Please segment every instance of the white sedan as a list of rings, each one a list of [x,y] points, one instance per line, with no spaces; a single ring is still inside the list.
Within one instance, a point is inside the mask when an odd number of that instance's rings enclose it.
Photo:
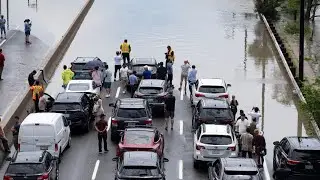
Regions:
[[[93,80],[71,80],[68,84],[66,90],[66,92],[76,92],[89,93],[93,94],[100,95],[101,88],[99,87],[95,87],[94,82]]]

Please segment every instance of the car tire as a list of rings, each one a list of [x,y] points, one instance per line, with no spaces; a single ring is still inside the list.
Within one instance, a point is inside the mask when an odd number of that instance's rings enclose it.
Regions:
[[[68,150],[71,146],[71,136],[69,136],[68,143],[66,147]]]
[[[90,131],[90,121],[89,119],[83,128],[84,132],[87,133]]]
[[[116,143],[118,139],[116,135],[112,133],[111,134],[111,141],[115,143]]]
[[[195,169],[199,169],[199,164],[195,159],[193,162],[193,166]]]
[[[62,152],[60,148],[59,153],[58,162],[60,165],[61,162]]]
[[[276,163],[275,153],[273,156],[273,169],[275,172],[278,168],[277,161]]]
[[[56,171],[56,176],[55,180],[59,180],[59,166],[58,164]]]

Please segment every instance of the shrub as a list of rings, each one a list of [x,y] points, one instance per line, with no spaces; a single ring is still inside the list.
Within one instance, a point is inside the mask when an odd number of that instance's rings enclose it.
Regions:
[[[284,0],[255,0],[255,8],[256,12],[263,14],[266,18],[270,18],[272,20],[277,20],[279,18],[279,14],[277,8],[279,8],[281,4]]]
[[[291,34],[299,34],[300,30],[300,26],[299,22],[288,22],[285,26],[284,30],[285,30],[286,33]],[[304,31],[305,35],[309,35],[311,32],[311,28],[309,26],[305,26],[305,27]]]
[[[317,81],[313,84],[309,85],[305,85],[302,89],[303,94],[306,100],[307,104],[302,104],[302,108],[310,112],[318,125],[319,127],[320,123],[320,85],[319,87],[320,83],[319,80],[315,80]]]

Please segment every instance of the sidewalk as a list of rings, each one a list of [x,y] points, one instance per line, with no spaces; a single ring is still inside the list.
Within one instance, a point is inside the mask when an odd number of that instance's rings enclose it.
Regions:
[[[49,48],[47,45],[37,38],[33,36],[30,36],[30,41],[33,43],[29,45],[25,45],[24,39],[25,37],[24,32],[17,30],[12,30],[7,33],[7,40],[0,41],[0,45],[6,58],[3,72],[2,77],[4,80],[0,82],[0,101],[1,99],[0,108],[0,117],[5,113],[6,109],[8,109],[13,102],[14,104],[16,98],[24,89],[28,88],[28,81],[27,83],[28,74],[33,70],[38,70],[37,68],[41,63],[47,52]]]

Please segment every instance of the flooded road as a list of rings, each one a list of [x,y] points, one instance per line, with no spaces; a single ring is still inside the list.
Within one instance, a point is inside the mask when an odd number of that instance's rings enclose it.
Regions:
[[[271,41],[264,26],[253,11],[254,6],[251,0],[205,0],[198,2],[190,0],[162,1],[126,1],[96,0],[69,50],[51,82],[47,93],[56,94],[61,90],[61,73],[63,64],[69,64],[78,56],[97,56],[108,63],[112,69],[114,64],[112,59],[121,42],[126,38],[132,46],[132,56],[139,57],[154,57],[159,61],[163,61],[167,45],[171,45],[176,55],[176,60],[174,66],[174,74],[178,77],[180,73],[180,66],[186,58],[198,68],[198,78],[222,77],[229,83],[232,84],[231,91],[237,98],[240,105],[239,109],[249,112],[254,105],[260,107],[263,115],[263,123],[262,127],[266,137],[268,153],[266,157],[267,161],[266,170],[272,171],[272,159],[273,141],[280,140],[285,136],[306,135],[303,125],[298,123],[298,112],[294,103],[293,89],[288,80]],[[165,133],[167,142],[166,155],[170,161],[166,168],[167,179],[180,179],[181,172],[184,179],[206,179],[207,173],[194,170],[192,166],[193,152],[193,135],[191,131],[191,115],[187,95],[180,99],[180,92],[174,91],[177,98],[175,119],[184,123],[182,135],[177,132]],[[73,145],[80,148],[72,148],[66,154],[60,171],[62,177],[73,179],[69,173],[77,168],[79,174],[75,178],[82,177],[86,179],[91,177],[96,160],[101,160],[101,167],[98,171],[97,179],[113,179],[115,164],[110,160],[115,156],[114,149],[102,157],[97,155],[95,131],[89,134],[91,135],[75,137]],[[105,109],[109,116],[111,111],[107,106],[114,98],[104,99]],[[163,119],[155,120],[156,127],[163,130]],[[119,85],[115,82],[112,88],[114,97]],[[178,87],[179,79],[174,77],[174,85]],[[80,166],[72,167],[75,161]],[[79,171],[84,168],[89,171]],[[180,126],[176,122],[177,130]]]

